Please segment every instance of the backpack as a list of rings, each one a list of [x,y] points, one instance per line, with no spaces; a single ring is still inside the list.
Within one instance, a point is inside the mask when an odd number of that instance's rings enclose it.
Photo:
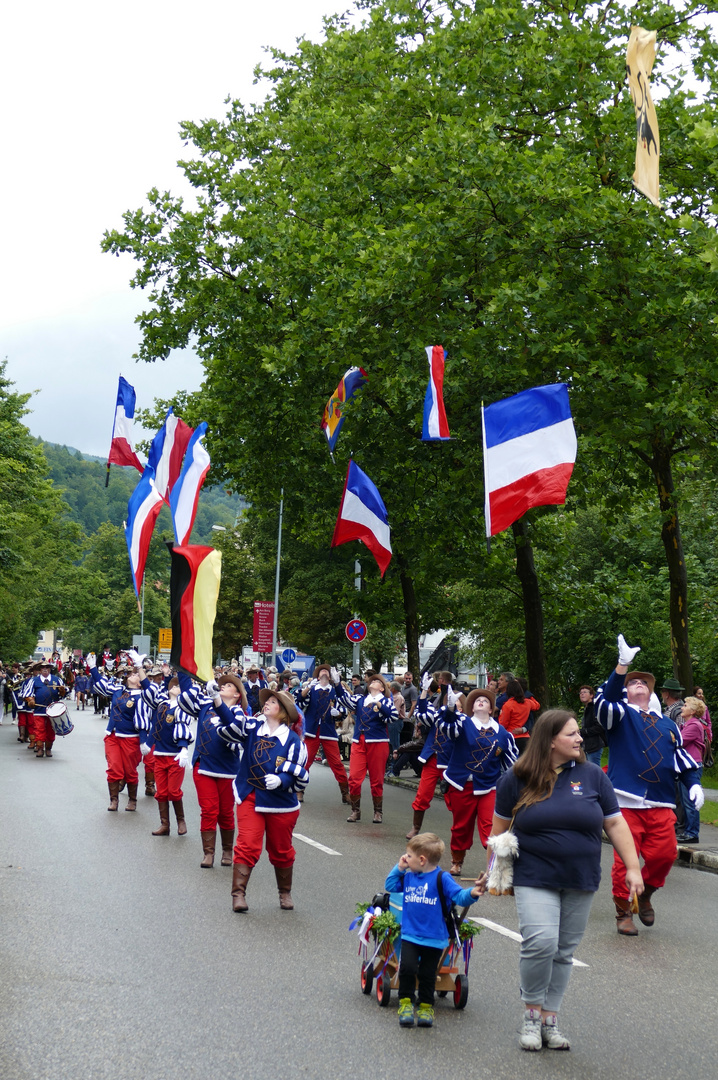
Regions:
[[[437,876],[437,890],[449,937],[450,944],[455,942],[460,945],[459,929],[461,922],[458,916],[455,905],[449,901],[444,892],[443,883],[443,871],[440,867]]]

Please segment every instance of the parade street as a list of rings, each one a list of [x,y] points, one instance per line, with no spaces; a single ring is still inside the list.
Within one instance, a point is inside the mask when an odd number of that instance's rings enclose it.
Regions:
[[[394,786],[384,790],[384,825],[372,825],[367,787],[363,821],[351,826],[330,770],[315,764],[295,835],[294,913],[280,912],[273,873],[264,854],[247,888],[248,915],[233,914],[230,907],[231,869],[200,870],[199,810],[189,772],[183,790],[189,834],[151,837],[159,821],[155,801],[140,794],[136,813],[126,813],[123,793],[118,813],[109,813],[103,744],[104,720],[69,706],[76,731],[56,743],[52,760],[34,758],[8,721],[0,730],[0,797],[2,893],[0,1076],[5,1080],[202,1080],[221,1078],[325,1077],[337,1079],[468,1077],[474,1080],[519,1080],[538,1077],[586,1080],[712,1080],[718,1073],[718,1026],[714,1017],[718,966],[718,875],[676,866],[655,901],[656,925],[632,939],[617,936],[608,876],[612,849],[604,846],[603,877],[561,1013],[561,1027],[573,1042],[570,1053],[525,1054],[516,1041],[521,1017],[514,898],[483,896],[471,913],[495,925],[477,936],[469,973],[471,987],[465,1011],[455,1011],[451,997],[438,1001],[434,1029],[399,1029],[395,990],[386,1010],[361,992],[356,933],[347,932],[357,901],[369,901],[405,848],[404,836],[411,822],[410,792]],[[450,817],[435,799],[423,825],[448,840]],[[483,851],[475,845],[464,867],[471,875],[484,865]]]

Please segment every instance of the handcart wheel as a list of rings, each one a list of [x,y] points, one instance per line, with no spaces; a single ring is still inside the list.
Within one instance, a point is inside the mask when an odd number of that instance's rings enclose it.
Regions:
[[[374,976],[373,967],[373,962],[369,962],[362,965],[361,970],[360,978],[362,993],[366,995],[371,994]]]
[[[464,1009],[468,1001],[469,987],[468,975],[456,975],[455,986],[453,995],[455,1009]]]
[[[437,996],[440,998],[446,998],[448,994],[448,990],[439,990],[441,991],[437,991]]]
[[[388,1007],[390,1002],[391,988],[391,978],[388,972],[384,971],[377,977],[376,984],[376,996],[378,1004],[382,1007]]]

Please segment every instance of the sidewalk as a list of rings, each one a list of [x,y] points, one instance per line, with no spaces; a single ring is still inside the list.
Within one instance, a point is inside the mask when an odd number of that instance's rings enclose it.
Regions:
[[[718,873],[718,827],[709,824],[701,823],[701,838],[698,844],[679,844],[676,864],[707,872]],[[412,777],[386,778],[385,783],[404,788],[413,793],[417,791],[419,780],[412,775]],[[718,802],[718,789],[704,789],[705,800]],[[437,785],[434,799],[443,800]]]

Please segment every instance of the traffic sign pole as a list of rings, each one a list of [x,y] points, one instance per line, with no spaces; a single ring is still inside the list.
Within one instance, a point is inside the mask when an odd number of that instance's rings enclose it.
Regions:
[[[360,642],[354,642],[353,647],[353,653],[352,670],[354,675],[360,675]],[[357,591],[361,591],[361,563],[355,560],[355,587]]]

